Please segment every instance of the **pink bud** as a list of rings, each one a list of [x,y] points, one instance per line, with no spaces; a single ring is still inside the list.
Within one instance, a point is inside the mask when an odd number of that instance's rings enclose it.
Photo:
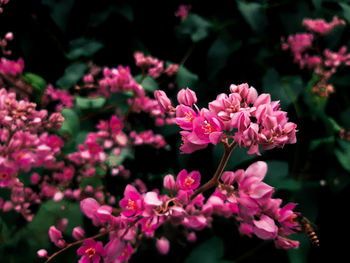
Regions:
[[[31,184],[35,184],[34,185],[38,183],[39,182],[41,178],[39,174],[37,173],[33,173],[30,178]]]
[[[197,239],[195,232],[193,232],[189,233],[189,235],[187,236],[187,240],[190,242],[195,242]]]
[[[80,240],[84,238],[85,233],[83,229],[79,226],[74,228],[73,227],[72,235],[76,240]]]
[[[169,251],[170,244],[169,243],[168,239],[164,238],[166,237],[161,237],[163,238],[158,239],[156,243],[156,246],[159,252],[164,255],[168,253]]]
[[[226,171],[222,174],[221,178],[224,184],[228,184],[230,185],[234,182],[235,176],[234,172],[230,171]]]
[[[177,95],[177,99],[180,104],[183,104],[187,106],[192,106],[192,104],[197,102],[197,98],[195,92],[188,88],[187,87],[185,91],[185,89],[181,89],[178,93]]]
[[[4,212],[7,212],[11,210],[12,208],[13,210],[13,205],[11,201],[5,201],[3,205],[3,208],[2,208]]]
[[[175,187],[175,183],[176,185],[175,181],[174,176],[170,174],[169,174],[165,176],[163,182],[164,189],[165,188],[171,190],[173,190]]]
[[[41,249],[37,251],[37,253],[38,257],[42,258],[46,258],[47,256],[47,251],[45,249]]]
[[[165,92],[161,90],[156,90],[154,93],[154,97],[157,99],[158,103],[162,106],[165,111],[169,111],[169,110],[172,105],[172,104],[170,100],[167,96]]]
[[[8,32],[7,34],[6,32],[5,39],[10,41],[13,40],[13,33],[12,32]]]
[[[63,247],[64,246],[62,242],[60,242],[61,240],[64,241],[62,238],[63,238],[62,234],[63,233],[54,226],[51,226],[49,230],[49,235],[50,239],[55,245],[59,247]]]

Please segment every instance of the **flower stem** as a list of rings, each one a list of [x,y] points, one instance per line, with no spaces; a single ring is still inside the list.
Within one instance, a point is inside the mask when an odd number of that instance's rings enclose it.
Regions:
[[[219,184],[219,180],[222,173],[225,168],[231,154],[233,150],[236,146],[236,142],[232,142],[230,145],[226,144],[224,144],[225,148],[225,151],[218,167],[212,178],[206,183],[200,187],[191,195],[190,199],[192,200],[198,195],[206,191],[211,188],[216,186]]]
[[[91,237],[86,238],[76,241],[72,243],[67,244],[65,247],[58,251],[54,253],[49,257],[48,258],[45,262],[46,263],[47,263],[51,260],[56,256],[63,252],[69,248],[73,246],[77,245],[84,242],[87,239],[95,239],[105,235],[109,233],[110,231],[109,229],[108,231],[102,232]]]

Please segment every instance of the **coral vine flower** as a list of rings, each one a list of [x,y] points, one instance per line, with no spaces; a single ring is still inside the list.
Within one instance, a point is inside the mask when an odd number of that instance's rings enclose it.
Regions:
[[[134,186],[130,185],[127,185],[124,192],[124,198],[120,201],[120,205],[123,210],[121,214],[128,217],[135,216],[136,216],[142,213],[143,205],[143,200],[141,195]]]
[[[77,250],[77,254],[81,256],[82,256],[79,261],[79,263],[88,263],[93,262],[91,263],[96,263],[100,262],[101,257],[105,256],[105,252],[101,241],[97,242],[95,240],[91,239],[87,239],[84,241],[84,245]]]
[[[110,126],[113,133],[117,133],[123,129],[123,125],[124,126],[122,121],[115,116],[112,116],[110,120]]]
[[[197,188],[200,184],[200,179],[201,177],[199,172],[197,171],[192,171],[192,172],[188,174],[186,170],[184,169],[178,174],[177,178],[176,183],[178,189],[187,190],[191,191]]]

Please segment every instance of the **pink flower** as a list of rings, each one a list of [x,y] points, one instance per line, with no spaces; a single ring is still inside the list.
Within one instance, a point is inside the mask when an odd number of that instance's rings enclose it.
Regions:
[[[195,144],[204,144],[211,143],[215,145],[219,142],[220,138],[223,133],[223,123],[211,112],[205,109],[202,109],[201,116],[194,119],[193,122],[193,130],[192,135],[187,137],[188,140]]]
[[[110,221],[112,218],[111,214],[112,210],[112,207],[105,205],[100,206],[100,205],[95,199],[91,198],[84,198],[80,203],[81,211],[89,218],[93,220],[94,225],[100,225]]]
[[[101,257],[105,257],[105,252],[101,241],[97,242],[95,240],[91,239],[87,239],[84,241],[84,245],[77,250],[77,254],[81,256],[82,256],[79,261],[79,263],[89,263],[91,262],[96,263],[100,262]]]
[[[276,248],[281,249],[288,249],[292,248],[295,249],[299,248],[299,241],[292,240],[285,237],[279,236],[276,237],[278,238],[274,240],[274,241]]]
[[[19,58],[16,63],[16,61],[8,60],[5,58],[1,58],[0,63],[0,72],[5,75],[9,74],[15,76],[19,73],[22,73],[24,66],[24,62],[22,58]]]
[[[260,220],[253,220],[254,228],[253,230],[255,235],[262,239],[266,240],[269,239],[273,239],[277,237],[278,228],[271,217],[264,215],[263,214],[260,218]]]
[[[115,116],[112,116],[110,120],[110,123],[109,124],[111,129],[113,133],[117,133],[121,131],[122,130],[124,125],[122,121]]]
[[[181,104],[188,106],[193,106],[191,105],[197,102],[197,100],[196,93],[188,88],[184,89],[182,89],[178,92],[177,97],[178,102]]]
[[[123,210],[121,214],[128,217],[135,216],[136,216],[142,213],[143,207],[143,201],[142,197],[135,187],[129,184],[128,184],[125,189],[124,194],[124,198],[120,201],[120,205]]]
[[[116,262],[128,262],[128,261],[130,258],[133,252],[133,249],[131,245],[129,244],[131,243],[127,243],[126,247],[125,247],[120,256],[121,257],[118,257]]]
[[[180,189],[188,191],[191,191],[195,189],[200,185],[200,181],[201,177],[199,172],[197,171],[192,171],[192,172],[188,174],[186,170],[184,169],[177,174],[176,185],[179,190]]]
[[[180,148],[182,154],[183,153],[191,153],[198,150],[206,148],[208,145],[209,144],[198,143],[194,143],[188,139],[193,137],[193,135],[191,132],[185,131],[181,131],[180,133],[182,136],[182,144]]]
[[[104,248],[105,252],[104,262],[107,263],[114,263],[117,258],[121,257],[122,254],[126,247],[126,244],[118,238],[111,238],[109,242],[106,244]]]
[[[156,241],[156,246],[159,252],[164,255],[168,253],[169,251],[170,245],[169,240],[164,237],[162,237]]]
[[[182,105],[178,105],[176,108],[176,124],[180,126],[180,128],[187,130],[192,130],[193,128],[193,120],[197,117],[199,117],[199,114],[197,113],[190,107]]]

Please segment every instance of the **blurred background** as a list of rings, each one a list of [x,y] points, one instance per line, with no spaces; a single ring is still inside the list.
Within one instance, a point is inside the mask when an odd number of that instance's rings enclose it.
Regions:
[[[177,78],[175,87],[159,84],[159,88],[165,90],[174,99],[179,88],[188,87],[196,91],[200,107],[204,107],[220,93],[228,93],[230,84],[247,83],[257,89],[259,93],[270,93],[273,100],[280,100],[281,108],[288,113],[290,120],[298,125],[297,143],[284,148],[262,152],[262,156],[249,156],[244,149],[235,149],[225,170],[245,169],[256,160],[265,160],[270,167],[265,181],[275,187],[275,196],[283,199],[284,203],[293,202],[299,204],[295,208],[314,223],[320,240],[321,248],[313,248],[305,234],[298,234],[294,237],[300,241],[300,249],[287,251],[275,249],[274,244],[254,237],[250,238],[240,235],[235,224],[228,219],[214,218],[212,228],[197,233],[197,243],[188,243],[179,233],[183,230],[167,229],[173,238],[169,254],[165,256],[158,255],[153,242],[145,242],[129,262],[222,262],[289,262],[294,263],[319,262],[328,257],[335,262],[347,262],[341,258],[347,253],[349,229],[347,211],[349,207],[350,157],[350,142],[339,135],[342,129],[350,131],[350,67],[340,67],[330,80],[336,91],[320,103],[309,99],[313,76],[312,72],[293,63],[290,52],[281,50],[281,37],[307,31],[301,24],[303,18],[322,18],[330,22],[335,14],[348,23],[337,28],[319,42],[320,48],[338,51],[341,46],[350,47],[350,1],[305,0],[285,1],[242,1],[106,1],[74,0],[45,0],[19,1],[11,0],[0,15],[0,36],[10,31],[14,33],[14,40],[9,44],[13,59],[23,57],[25,65],[24,71],[37,74],[56,87],[72,90],[74,85],[80,82],[90,61],[99,66],[116,67],[120,65],[129,66],[132,74],[139,72],[133,57],[134,51],[141,51],[154,57],[174,63],[181,63],[185,69]],[[137,147],[134,159],[124,162],[132,176],[141,178],[151,189],[161,187],[163,175],[170,172],[177,174],[181,169],[200,170],[203,182],[212,177],[221,158],[223,149],[219,147],[210,147],[189,155],[179,154],[180,138],[178,127],[155,127],[156,132],[163,134],[171,147],[159,151],[146,146]],[[38,249],[45,247],[50,251],[56,251],[48,242],[47,230],[60,212],[57,205],[51,203],[40,209],[36,220],[28,224],[17,215],[1,214],[0,237],[0,262],[43,262],[35,255]],[[78,260],[74,247],[51,262],[74,262]],[[183,21],[174,15],[180,4],[191,5],[189,16]],[[85,223],[77,205],[63,212],[77,222]],[[116,194],[122,194],[126,182],[121,179],[108,184]],[[95,116],[86,122],[86,127],[93,127],[102,116]],[[138,116],[143,122],[147,124],[147,116]],[[79,49],[78,55],[72,51]]]

